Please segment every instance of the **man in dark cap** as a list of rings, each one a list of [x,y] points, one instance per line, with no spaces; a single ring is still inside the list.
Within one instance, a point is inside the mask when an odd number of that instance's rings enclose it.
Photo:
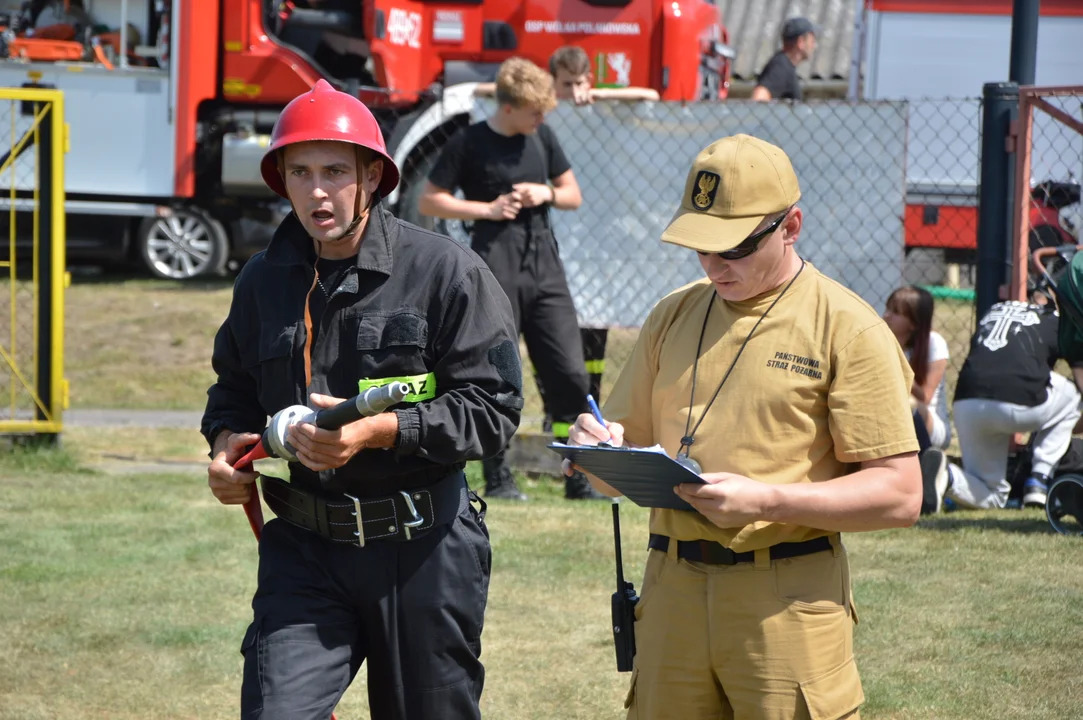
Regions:
[[[803,96],[796,69],[797,65],[810,58],[816,47],[816,28],[807,18],[797,17],[788,20],[784,23],[781,34],[783,46],[768,62],[759,75],[757,85],[752,91],[751,100],[768,101],[774,99],[784,99],[801,100]]]

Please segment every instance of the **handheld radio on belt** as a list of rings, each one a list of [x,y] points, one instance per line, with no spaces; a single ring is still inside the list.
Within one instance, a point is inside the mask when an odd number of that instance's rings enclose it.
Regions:
[[[380,414],[401,401],[410,393],[410,386],[402,382],[393,382],[386,385],[369,388],[360,394],[333,407],[315,411],[303,405],[294,405],[279,411],[272,417],[259,442],[234,464],[235,470],[244,468],[256,460],[267,458],[281,458],[291,462],[296,462],[295,449],[285,439],[287,430],[293,425],[304,421],[322,429],[335,430],[362,418]],[[254,534],[259,538],[264,524],[257,486],[254,482],[251,486],[251,497],[243,506]]]
[[[619,514],[619,498],[613,498],[612,506],[614,529],[617,590],[612,596],[612,620],[618,672],[630,672],[633,668],[633,661],[636,651],[634,631],[634,610],[638,600],[633,583],[625,581],[623,570]]]

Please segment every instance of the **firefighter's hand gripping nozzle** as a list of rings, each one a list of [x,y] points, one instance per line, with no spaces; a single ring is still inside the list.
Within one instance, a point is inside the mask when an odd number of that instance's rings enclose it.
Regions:
[[[297,462],[296,451],[286,440],[286,432],[292,425],[302,422],[308,422],[321,429],[336,430],[349,423],[379,414],[405,399],[411,390],[408,384],[400,382],[392,382],[387,385],[369,388],[360,394],[333,407],[320,410],[313,410],[303,405],[290,406],[275,413],[262,435],[261,440],[233,466],[239,469],[263,458],[281,458],[291,462]]]
[[[360,419],[377,415],[403,400],[410,393],[410,386],[401,382],[394,382],[387,385],[370,388],[351,399],[330,408],[315,411],[303,405],[296,405],[285,408],[274,415],[260,440],[269,457],[277,457],[292,462],[297,462],[295,450],[286,440],[286,432],[292,425],[303,422],[311,423],[319,428],[333,430]]]
[[[634,612],[638,600],[633,583],[624,581],[619,522],[619,498],[614,498],[612,503],[615,543],[617,591],[612,595],[612,620],[618,672],[629,672],[633,670],[633,662],[636,651],[634,628],[635,619]]]
[[[276,413],[262,435],[260,442],[254,445],[233,467],[237,469],[250,468],[254,461],[270,457],[285,459],[290,462],[297,462],[296,451],[285,439],[288,427],[300,422],[309,422],[322,429],[335,430],[349,423],[384,412],[394,405],[404,400],[410,391],[410,386],[401,382],[393,382],[388,385],[370,388],[356,396],[333,407],[315,411],[303,405],[290,406]],[[260,540],[263,524],[262,510],[256,484],[252,482],[250,498],[243,506],[255,537]]]

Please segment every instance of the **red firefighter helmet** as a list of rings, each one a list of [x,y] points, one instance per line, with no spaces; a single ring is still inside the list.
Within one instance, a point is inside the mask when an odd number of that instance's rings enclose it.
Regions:
[[[379,125],[370,110],[357,98],[336,90],[326,80],[320,79],[309,92],[295,98],[283,109],[272,130],[270,147],[261,161],[261,174],[267,185],[277,194],[288,199],[283,178],[278,167],[277,152],[287,145],[310,141],[337,141],[349,143],[371,150],[381,156],[384,162],[383,174],[378,190],[385,198],[398,185],[399,172],[388,152]]]

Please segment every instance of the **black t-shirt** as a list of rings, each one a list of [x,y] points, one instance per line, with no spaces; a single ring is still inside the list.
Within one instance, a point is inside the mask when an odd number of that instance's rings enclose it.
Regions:
[[[545,183],[565,173],[571,166],[551,129],[543,123],[535,135],[502,135],[493,130],[485,120],[462,129],[446,144],[428,178],[435,186],[452,191],[461,189],[465,198],[470,201],[489,202],[512,190],[513,185],[522,182]]]
[[[988,399],[1030,407],[1037,406],[1046,400],[1051,370],[1060,356],[1057,336],[1059,317],[1052,307],[1011,301],[994,304],[981,319],[978,330],[971,339],[970,349],[958,378],[954,399]]]
[[[758,84],[766,88],[771,94],[774,99],[788,99],[801,100],[803,96],[802,90],[798,78],[796,68],[790,59],[783,51],[779,51],[770,59],[761,72],[758,78]]]
[[[318,285],[313,289],[310,299],[310,310],[313,326],[313,343],[318,339],[322,319],[330,298],[349,273],[357,264],[357,256],[334,260],[326,258],[320,258],[316,265],[318,272]],[[315,259],[314,253],[310,253],[311,257]]]

